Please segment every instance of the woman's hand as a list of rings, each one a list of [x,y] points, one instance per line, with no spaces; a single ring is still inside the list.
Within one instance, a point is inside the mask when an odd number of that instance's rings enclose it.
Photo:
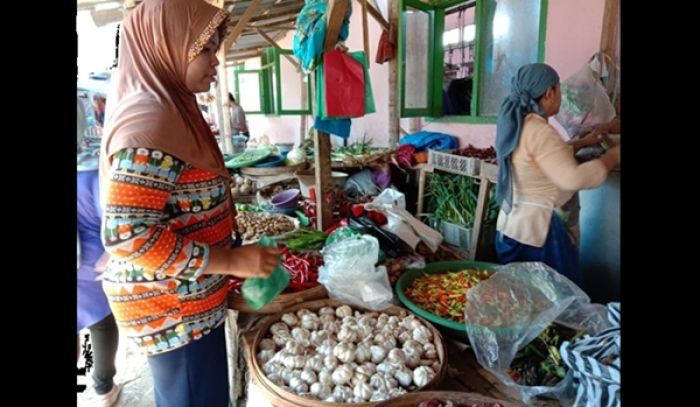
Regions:
[[[602,156],[600,158],[606,166],[609,171],[615,168],[619,165],[620,159],[620,145],[616,145],[611,148]]]
[[[268,277],[279,264],[279,252],[277,248],[265,247],[255,244],[238,247],[230,250],[230,261],[229,274],[239,278],[260,277],[264,278]]]
[[[602,141],[603,137],[604,131],[600,129],[596,129],[583,136],[573,142],[572,144],[574,152],[576,152],[582,148],[589,146],[594,145]]]
[[[260,277],[264,278],[269,276],[279,263],[279,253],[276,248],[264,247],[255,244],[237,247],[232,249],[216,247],[211,247],[209,261],[205,271],[208,274],[215,274],[232,275],[239,278]]]

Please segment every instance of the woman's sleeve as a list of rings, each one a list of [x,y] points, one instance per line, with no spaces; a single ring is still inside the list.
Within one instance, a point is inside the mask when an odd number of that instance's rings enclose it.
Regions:
[[[532,138],[526,141],[528,145],[528,150],[542,171],[558,188],[569,191],[597,187],[605,181],[608,171],[602,160],[594,160],[579,164],[574,157],[572,147],[564,142],[556,131],[551,126],[546,126],[540,131],[534,134]]]
[[[142,268],[145,273],[160,277],[164,275],[181,279],[193,280],[200,276],[206,267],[209,256],[209,245],[194,241],[172,231],[165,219],[168,199],[185,166],[184,162],[158,150],[142,148],[130,148],[121,150],[112,156],[112,163],[105,191],[107,195],[103,214],[102,231],[102,241],[107,251],[115,258],[128,261],[136,267]]]

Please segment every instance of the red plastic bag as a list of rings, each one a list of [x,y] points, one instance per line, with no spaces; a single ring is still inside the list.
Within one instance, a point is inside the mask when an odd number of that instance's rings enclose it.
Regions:
[[[338,50],[334,50],[324,54],[324,63],[323,61],[326,113],[327,117],[359,117],[365,115],[365,101],[364,68],[362,64],[345,53]]]

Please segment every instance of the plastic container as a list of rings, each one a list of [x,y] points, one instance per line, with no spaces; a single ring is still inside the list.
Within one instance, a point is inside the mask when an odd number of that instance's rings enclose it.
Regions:
[[[296,189],[288,189],[273,196],[270,202],[273,207],[277,209],[283,209],[283,210],[296,208],[298,200],[300,196],[300,190]]]
[[[412,284],[414,280],[425,274],[442,274],[451,271],[457,271],[469,268],[493,271],[498,264],[494,263],[474,261],[449,261],[428,264],[425,269],[410,269],[403,273],[397,281],[395,288],[396,295],[404,306],[416,314],[434,323],[455,331],[460,335],[466,336],[466,325],[437,315],[427,311],[420,307],[412,301],[405,295],[404,290]]]
[[[268,278],[248,278],[243,282],[241,290],[243,296],[245,300],[252,309],[257,310],[262,308],[280,294],[289,285],[289,275],[279,264]],[[277,247],[276,242],[267,236],[262,236],[258,242],[261,246],[270,247]]]

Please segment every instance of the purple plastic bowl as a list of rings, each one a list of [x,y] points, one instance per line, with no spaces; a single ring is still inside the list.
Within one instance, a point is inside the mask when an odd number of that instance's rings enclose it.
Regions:
[[[272,197],[271,202],[272,206],[278,209],[292,209],[296,207],[298,200],[300,196],[300,190],[296,189],[290,189],[283,191]]]

